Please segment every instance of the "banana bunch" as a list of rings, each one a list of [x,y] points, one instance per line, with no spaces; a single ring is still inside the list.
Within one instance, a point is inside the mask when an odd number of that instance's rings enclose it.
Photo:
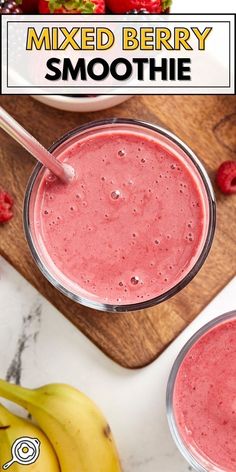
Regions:
[[[52,384],[33,390],[14,385],[0,379],[0,396],[12,401],[27,409],[37,422],[41,429],[37,428],[30,423],[16,417],[2,407],[0,409],[0,465],[9,459],[10,446],[16,437],[30,436],[37,439],[41,442],[39,459],[27,468],[28,472],[122,472],[117,451],[110,428],[102,414],[91,400],[79,391],[70,386],[62,384]],[[25,471],[24,467],[15,463],[11,468],[11,472]],[[7,426],[10,422],[11,428],[1,429],[1,424]]]

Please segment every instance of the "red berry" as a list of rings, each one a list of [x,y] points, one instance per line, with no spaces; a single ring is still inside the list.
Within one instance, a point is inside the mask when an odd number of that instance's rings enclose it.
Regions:
[[[63,0],[39,0],[38,10],[42,14],[54,13],[52,14],[74,14],[93,13],[98,14],[105,13],[105,0],[82,0],[79,2],[75,0],[73,1],[69,0],[64,2]]]
[[[23,13],[37,13],[38,7],[38,0],[22,0],[21,7],[23,11]]]
[[[6,192],[0,188],[0,223],[4,223],[8,221],[12,218],[13,215],[12,208],[14,202],[12,197]]]
[[[110,11],[113,13],[121,14],[129,12],[133,10],[139,11],[143,9],[150,13],[160,13],[163,11],[162,6],[162,0],[110,0],[106,0],[106,4]]]
[[[47,14],[50,13],[49,9],[49,5],[48,1],[44,0],[39,0],[38,7],[39,13],[43,14]]]
[[[218,170],[216,176],[216,182],[221,191],[226,194],[231,194],[236,193],[236,161],[226,161],[221,164],[221,165]]]

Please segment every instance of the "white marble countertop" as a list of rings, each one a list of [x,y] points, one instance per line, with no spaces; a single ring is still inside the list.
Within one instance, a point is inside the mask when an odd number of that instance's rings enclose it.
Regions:
[[[199,327],[212,318],[235,308],[236,278],[220,293],[202,313],[171,345],[153,364],[143,369],[132,371],[121,368],[109,359],[71,324],[5,261],[0,257],[0,376],[14,382],[18,382],[25,386],[34,387],[53,382],[64,382],[76,386],[92,398],[103,410],[113,430],[121,456],[124,472],[187,472],[191,469],[177,451],[169,432],[165,412],[165,392],[168,375],[172,364],[179,350],[186,341]]]

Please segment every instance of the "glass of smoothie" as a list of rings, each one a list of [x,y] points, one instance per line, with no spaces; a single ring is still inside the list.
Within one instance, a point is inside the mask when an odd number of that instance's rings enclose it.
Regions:
[[[198,472],[236,472],[236,310],[216,318],[207,324],[196,333],[186,344],[176,359],[170,375],[167,390],[167,412],[170,429],[174,439],[180,451],[191,466]]]
[[[180,290],[196,275],[206,258],[212,243],[215,227],[215,204],[213,192],[207,173],[194,153],[179,139],[168,131],[148,123],[126,119],[112,119],[87,124],[69,132],[51,146],[50,150],[59,161],[70,163],[76,169],[76,178],[69,184],[62,183],[39,163],[30,178],[26,193],[24,209],[24,224],[26,237],[36,263],[47,279],[60,291],[78,303],[104,311],[114,312],[131,311],[150,307],[170,298]]]

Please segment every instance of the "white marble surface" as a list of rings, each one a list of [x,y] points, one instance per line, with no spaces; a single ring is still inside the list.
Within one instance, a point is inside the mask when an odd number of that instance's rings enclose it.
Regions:
[[[165,412],[165,388],[171,366],[180,348],[185,342],[199,327],[212,318],[235,308],[236,278],[229,284],[204,311],[151,366],[135,371],[126,370],[116,365],[104,355],[71,324],[7,263],[0,257],[0,377],[32,387],[52,382],[66,382],[78,387],[97,402],[103,410],[111,425],[117,441],[125,472],[186,472],[191,470],[179,454],[169,434]]]

